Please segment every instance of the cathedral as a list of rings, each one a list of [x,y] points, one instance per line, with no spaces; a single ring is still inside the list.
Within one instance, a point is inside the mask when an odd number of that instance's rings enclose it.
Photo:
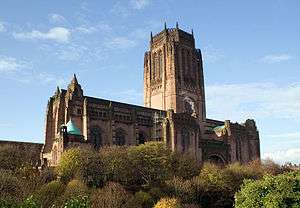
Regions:
[[[159,33],[150,37],[150,47],[144,56],[144,106],[139,106],[98,98],[86,96],[75,75],[66,90],[57,88],[55,94],[49,99],[46,112],[45,143],[42,149],[42,165],[56,166],[63,152],[68,148],[87,145],[99,149],[104,146],[113,145],[139,145],[149,141],[162,141],[172,150],[188,154],[195,158],[200,164],[206,161],[222,164],[235,162],[246,163],[260,158],[260,147],[259,134],[254,120],[248,119],[243,123],[233,123],[228,120],[222,121],[206,118],[206,107],[202,57],[201,50],[195,47],[195,41],[193,32],[189,33],[180,29],[177,24],[175,28],[165,28]]]

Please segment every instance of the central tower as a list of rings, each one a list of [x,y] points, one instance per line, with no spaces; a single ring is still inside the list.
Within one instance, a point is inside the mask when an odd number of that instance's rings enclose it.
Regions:
[[[154,36],[153,37],[151,32],[150,46],[150,50],[145,53],[144,62],[144,105],[147,107],[165,110],[173,109],[175,113],[187,113],[197,118],[200,124],[206,119],[204,83],[203,74],[202,56],[200,49],[195,49],[195,41],[193,33],[188,33],[180,29],[176,23],[176,28],[167,28],[165,24],[164,30]]]

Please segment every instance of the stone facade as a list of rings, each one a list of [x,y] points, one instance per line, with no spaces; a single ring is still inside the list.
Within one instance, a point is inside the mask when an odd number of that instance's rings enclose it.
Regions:
[[[200,49],[196,49],[194,36],[176,27],[170,29],[166,28],[155,36],[151,35],[150,50],[145,53],[144,64],[144,103],[145,107],[85,96],[82,89],[75,76],[66,90],[58,88],[48,103],[46,117],[45,142],[42,152],[44,163],[55,166],[63,151],[71,146],[86,145],[91,145],[98,149],[106,145],[137,145],[149,141],[164,141],[172,150],[187,153],[193,156],[201,163],[208,160],[213,162],[225,164],[231,162],[237,162],[246,163],[252,160],[260,158],[259,135],[254,120],[247,120],[244,124],[232,123],[228,120],[224,121],[219,121],[206,118],[205,96],[203,72],[202,57]],[[65,124],[71,121],[80,131],[82,135],[73,135],[69,133]]]

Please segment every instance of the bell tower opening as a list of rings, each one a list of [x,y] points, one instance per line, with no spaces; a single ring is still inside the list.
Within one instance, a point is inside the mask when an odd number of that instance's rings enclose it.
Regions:
[[[176,113],[183,113],[187,112],[191,113],[201,121],[204,121],[206,117],[205,108],[205,98],[203,72],[201,49],[195,49],[195,41],[193,32],[189,33],[182,30],[176,24],[176,28],[169,28],[165,27],[163,31],[153,36],[151,32],[150,45],[150,49],[145,53],[144,64],[144,105],[147,107],[164,110],[172,109]]]

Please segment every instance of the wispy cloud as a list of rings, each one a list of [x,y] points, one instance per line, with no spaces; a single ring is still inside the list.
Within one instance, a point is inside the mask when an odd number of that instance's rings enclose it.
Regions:
[[[71,32],[66,28],[62,27],[55,27],[46,32],[42,32],[35,30],[34,30],[31,32],[25,32],[17,33],[13,33],[13,35],[16,39],[25,40],[27,39],[32,40],[50,40],[55,41],[61,43],[65,43],[69,42],[70,36],[71,36]]]
[[[128,2],[130,3],[124,3],[123,1],[119,1],[114,4],[111,10],[111,14],[112,13],[116,15],[124,17],[128,17],[130,15],[135,11],[133,10],[141,10],[143,9],[150,4],[150,0],[132,0]]]
[[[50,14],[49,17],[49,21],[53,23],[65,23],[66,21],[65,17],[59,14],[57,14],[53,13],[55,14]]]
[[[269,64],[278,63],[290,60],[294,58],[294,57],[288,54],[270,54],[268,55],[267,55],[260,59],[261,62],[267,63]]]
[[[29,63],[24,61],[17,60],[17,59],[12,57],[2,56],[0,54],[0,73],[13,73],[17,71],[22,69],[27,68],[29,67]]]
[[[225,56],[223,50],[216,48],[211,45],[207,45],[209,46],[205,46],[202,51],[203,59],[205,63],[214,63],[221,60],[225,58]]]
[[[139,10],[144,8],[148,5],[150,4],[150,0],[131,0],[130,3],[132,7],[133,8]]]
[[[0,32],[5,32],[6,30],[4,23],[0,21]]]
[[[130,9],[126,6],[120,2],[119,1],[115,3],[110,11],[111,13],[119,16],[126,17],[130,15]]]
[[[126,49],[131,48],[136,46],[136,44],[137,44],[135,40],[130,39],[126,37],[115,37],[105,42],[104,44],[107,48],[112,49]]]
[[[274,160],[274,161],[282,164],[288,162],[297,163],[295,164],[300,164],[300,148],[289,148],[291,149],[277,151],[265,153],[262,156],[263,159],[270,159]]]
[[[300,141],[300,132],[292,132],[294,133],[289,133],[277,134],[265,135],[265,137],[267,137],[275,139],[293,140],[295,139]]]
[[[206,88],[208,115],[212,115],[220,119],[230,118],[237,121],[240,121],[250,117],[259,118],[285,118],[299,120],[300,116],[300,83],[296,83],[287,85],[278,85],[271,83],[252,83],[248,84],[232,84],[210,85]]]

